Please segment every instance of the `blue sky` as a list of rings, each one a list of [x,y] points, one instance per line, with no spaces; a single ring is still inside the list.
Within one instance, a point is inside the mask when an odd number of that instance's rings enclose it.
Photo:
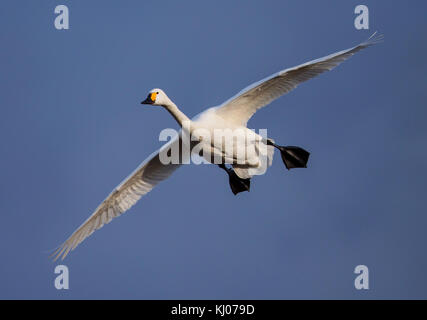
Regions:
[[[356,1],[120,1],[10,1],[0,4],[0,82],[0,145],[2,151],[0,173],[0,204],[2,219],[0,226],[0,298],[52,299],[89,298],[185,299],[390,298],[427,298],[426,213],[427,139],[426,115],[426,3],[414,1],[404,5],[383,1],[364,1],[370,11],[370,30],[356,30],[353,24]],[[157,137],[163,128],[177,126],[167,111],[138,104],[151,88],[161,87],[190,118],[208,107],[220,104],[246,86],[274,72],[341,50],[367,39],[376,29],[385,35],[385,42],[357,54],[333,71],[311,80],[256,114],[249,123],[250,128],[265,128],[280,145],[299,145],[312,152],[308,169],[286,171],[277,153],[274,164],[265,175],[253,178],[251,192],[232,196],[225,174],[214,166],[184,166],[125,214],[89,237],[63,262],[70,270],[70,290],[57,291],[54,286],[54,264],[45,252],[62,242],[142,160],[161,145]],[[370,290],[355,291],[353,269],[362,263],[370,270]],[[65,3],[70,11],[70,29],[59,31],[54,28],[54,7]]]

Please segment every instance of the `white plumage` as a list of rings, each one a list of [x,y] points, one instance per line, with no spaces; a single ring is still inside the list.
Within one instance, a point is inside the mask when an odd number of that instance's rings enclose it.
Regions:
[[[208,109],[196,117],[192,121],[183,114],[161,89],[151,89],[148,99],[154,96],[153,100],[146,103],[165,107],[181,126],[187,120],[191,125],[190,133],[199,128],[206,129],[211,132],[215,129],[220,128],[241,129],[247,134],[249,130],[254,140],[246,143],[245,148],[257,141],[262,144],[267,142],[246,127],[247,122],[257,110],[298,86],[299,84],[335,67],[357,52],[382,40],[382,36],[374,33],[368,40],[352,48],[335,53],[276,73],[247,87],[218,107]],[[126,211],[131,207],[144,195],[150,191],[160,182],[167,179],[181,164],[163,164],[160,160],[160,154],[176,147],[180,148],[182,142],[179,135],[152,154],[130,175],[121,183],[113,191],[98,207],[94,212],[53,254],[56,261],[60,256],[63,260],[70,251],[75,249],[80,243],[98,229]],[[265,168],[271,164],[274,147],[266,146],[267,154],[267,164],[249,165],[233,165],[236,173],[240,178],[248,178],[256,174],[261,174],[265,172]],[[236,154],[225,154],[221,146],[211,144],[203,146],[213,153],[219,153],[225,161],[231,162],[238,160],[248,161],[250,156],[256,162],[257,154],[245,155],[246,159],[237,159]]]

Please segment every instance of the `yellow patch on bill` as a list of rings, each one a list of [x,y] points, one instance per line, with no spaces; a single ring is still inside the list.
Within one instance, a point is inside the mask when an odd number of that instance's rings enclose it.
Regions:
[[[153,93],[151,93],[150,99],[153,101],[155,101],[157,93],[155,92]]]

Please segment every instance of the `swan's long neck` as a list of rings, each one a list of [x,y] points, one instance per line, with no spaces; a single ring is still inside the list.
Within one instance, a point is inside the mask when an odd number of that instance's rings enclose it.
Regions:
[[[182,128],[183,126],[183,125],[187,120],[187,124],[190,123],[190,119],[171,101],[169,103],[164,105],[164,106],[174,118],[178,123]]]

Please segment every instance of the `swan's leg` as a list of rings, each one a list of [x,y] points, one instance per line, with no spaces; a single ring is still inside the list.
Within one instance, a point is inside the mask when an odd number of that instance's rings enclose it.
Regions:
[[[223,164],[219,164],[218,166],[222,169],[226,171],[229,177],[229,183],[232,191],[234,195],[236,195],[241,192],[246,191],[250,191],[250,178],[248,179],[243,179],[237,176],[237,175],[232,168],[228,168]]]
[[[294,168],[306,168],[310,153],[302,148],[294,146],[279,146],[274,143],[271,139],[267,139],[267,145],[271,145],[278,149],[281,153],[281,157],[285,165],[288,170]]]

